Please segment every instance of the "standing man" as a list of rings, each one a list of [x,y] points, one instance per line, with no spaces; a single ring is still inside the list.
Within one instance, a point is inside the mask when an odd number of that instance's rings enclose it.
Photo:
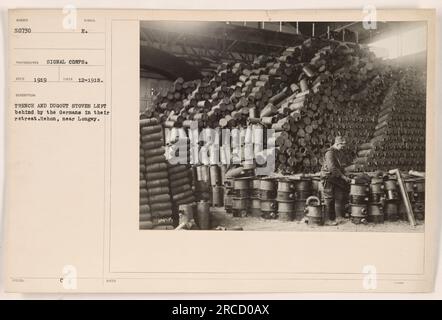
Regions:
[[[321,171],[321,176],[323,188],[323,197],[325,206],[324,219],[326,225],[337,225],[340,220],[344,217],[344,201],[347,196],[350,179],[345,175],[343,167],[343,153],[342,149],[345,147],[346,143],[345,139],[341,136],[337,136],[333,145],[325,153]]]

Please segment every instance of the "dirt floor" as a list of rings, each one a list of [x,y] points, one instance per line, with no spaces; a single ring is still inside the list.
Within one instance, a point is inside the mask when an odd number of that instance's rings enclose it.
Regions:
[[[243,230],[254,231],[309,231],[332,232],[340,231],[351,232],[355,231],[364,232],[397,232],[401,233],[406,232],[424,232],[424,221],[417,221],[417,226],[413,229],[407,221],[401,221],[391,222],[387,221],[382,224],[369,223],[366,225],[357,225],[346,219],[343,222],[336,226],[312,226],[306,223],[306,220],[298,221],[284,221],[276,219],[265,219],[257,217],[245,216],[247,217],[234,217],[230,214],[228,214],[222,209],[216,208],[212,208],[212,226],[214,227],[218,226],[227,228],[242,227]]]

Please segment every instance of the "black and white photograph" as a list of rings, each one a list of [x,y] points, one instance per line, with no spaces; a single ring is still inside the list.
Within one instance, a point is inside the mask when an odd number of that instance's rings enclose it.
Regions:
[[[140,65],[139,168],[140,172],[139,230],[174,230],[330,232],[425,232],[425,193],[427,29],[426,21],[378,21],[306,22],[213,21],[207,22],[181,21],[140,21]]]

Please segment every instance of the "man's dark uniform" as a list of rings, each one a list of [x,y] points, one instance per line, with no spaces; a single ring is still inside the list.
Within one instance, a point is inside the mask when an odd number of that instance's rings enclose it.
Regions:
[[[343,155],[342,151],[337,149],[332,146],[325,152],[324,159],[321,170],[321,175],[323,187],[323,196],[325,207],[325,214],[329,219],[334,220],[336,216],[343,216],[345,201],[348,191],[348,182],[347,184],[343,168]]]

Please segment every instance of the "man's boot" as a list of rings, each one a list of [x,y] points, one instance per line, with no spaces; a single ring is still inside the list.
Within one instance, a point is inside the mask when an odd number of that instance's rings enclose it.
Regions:
[[[334,221],[332,221],[335,215],[335,200],[333,199],[324,199],[324,224],[327,225],[336,225],[338,224]]]

